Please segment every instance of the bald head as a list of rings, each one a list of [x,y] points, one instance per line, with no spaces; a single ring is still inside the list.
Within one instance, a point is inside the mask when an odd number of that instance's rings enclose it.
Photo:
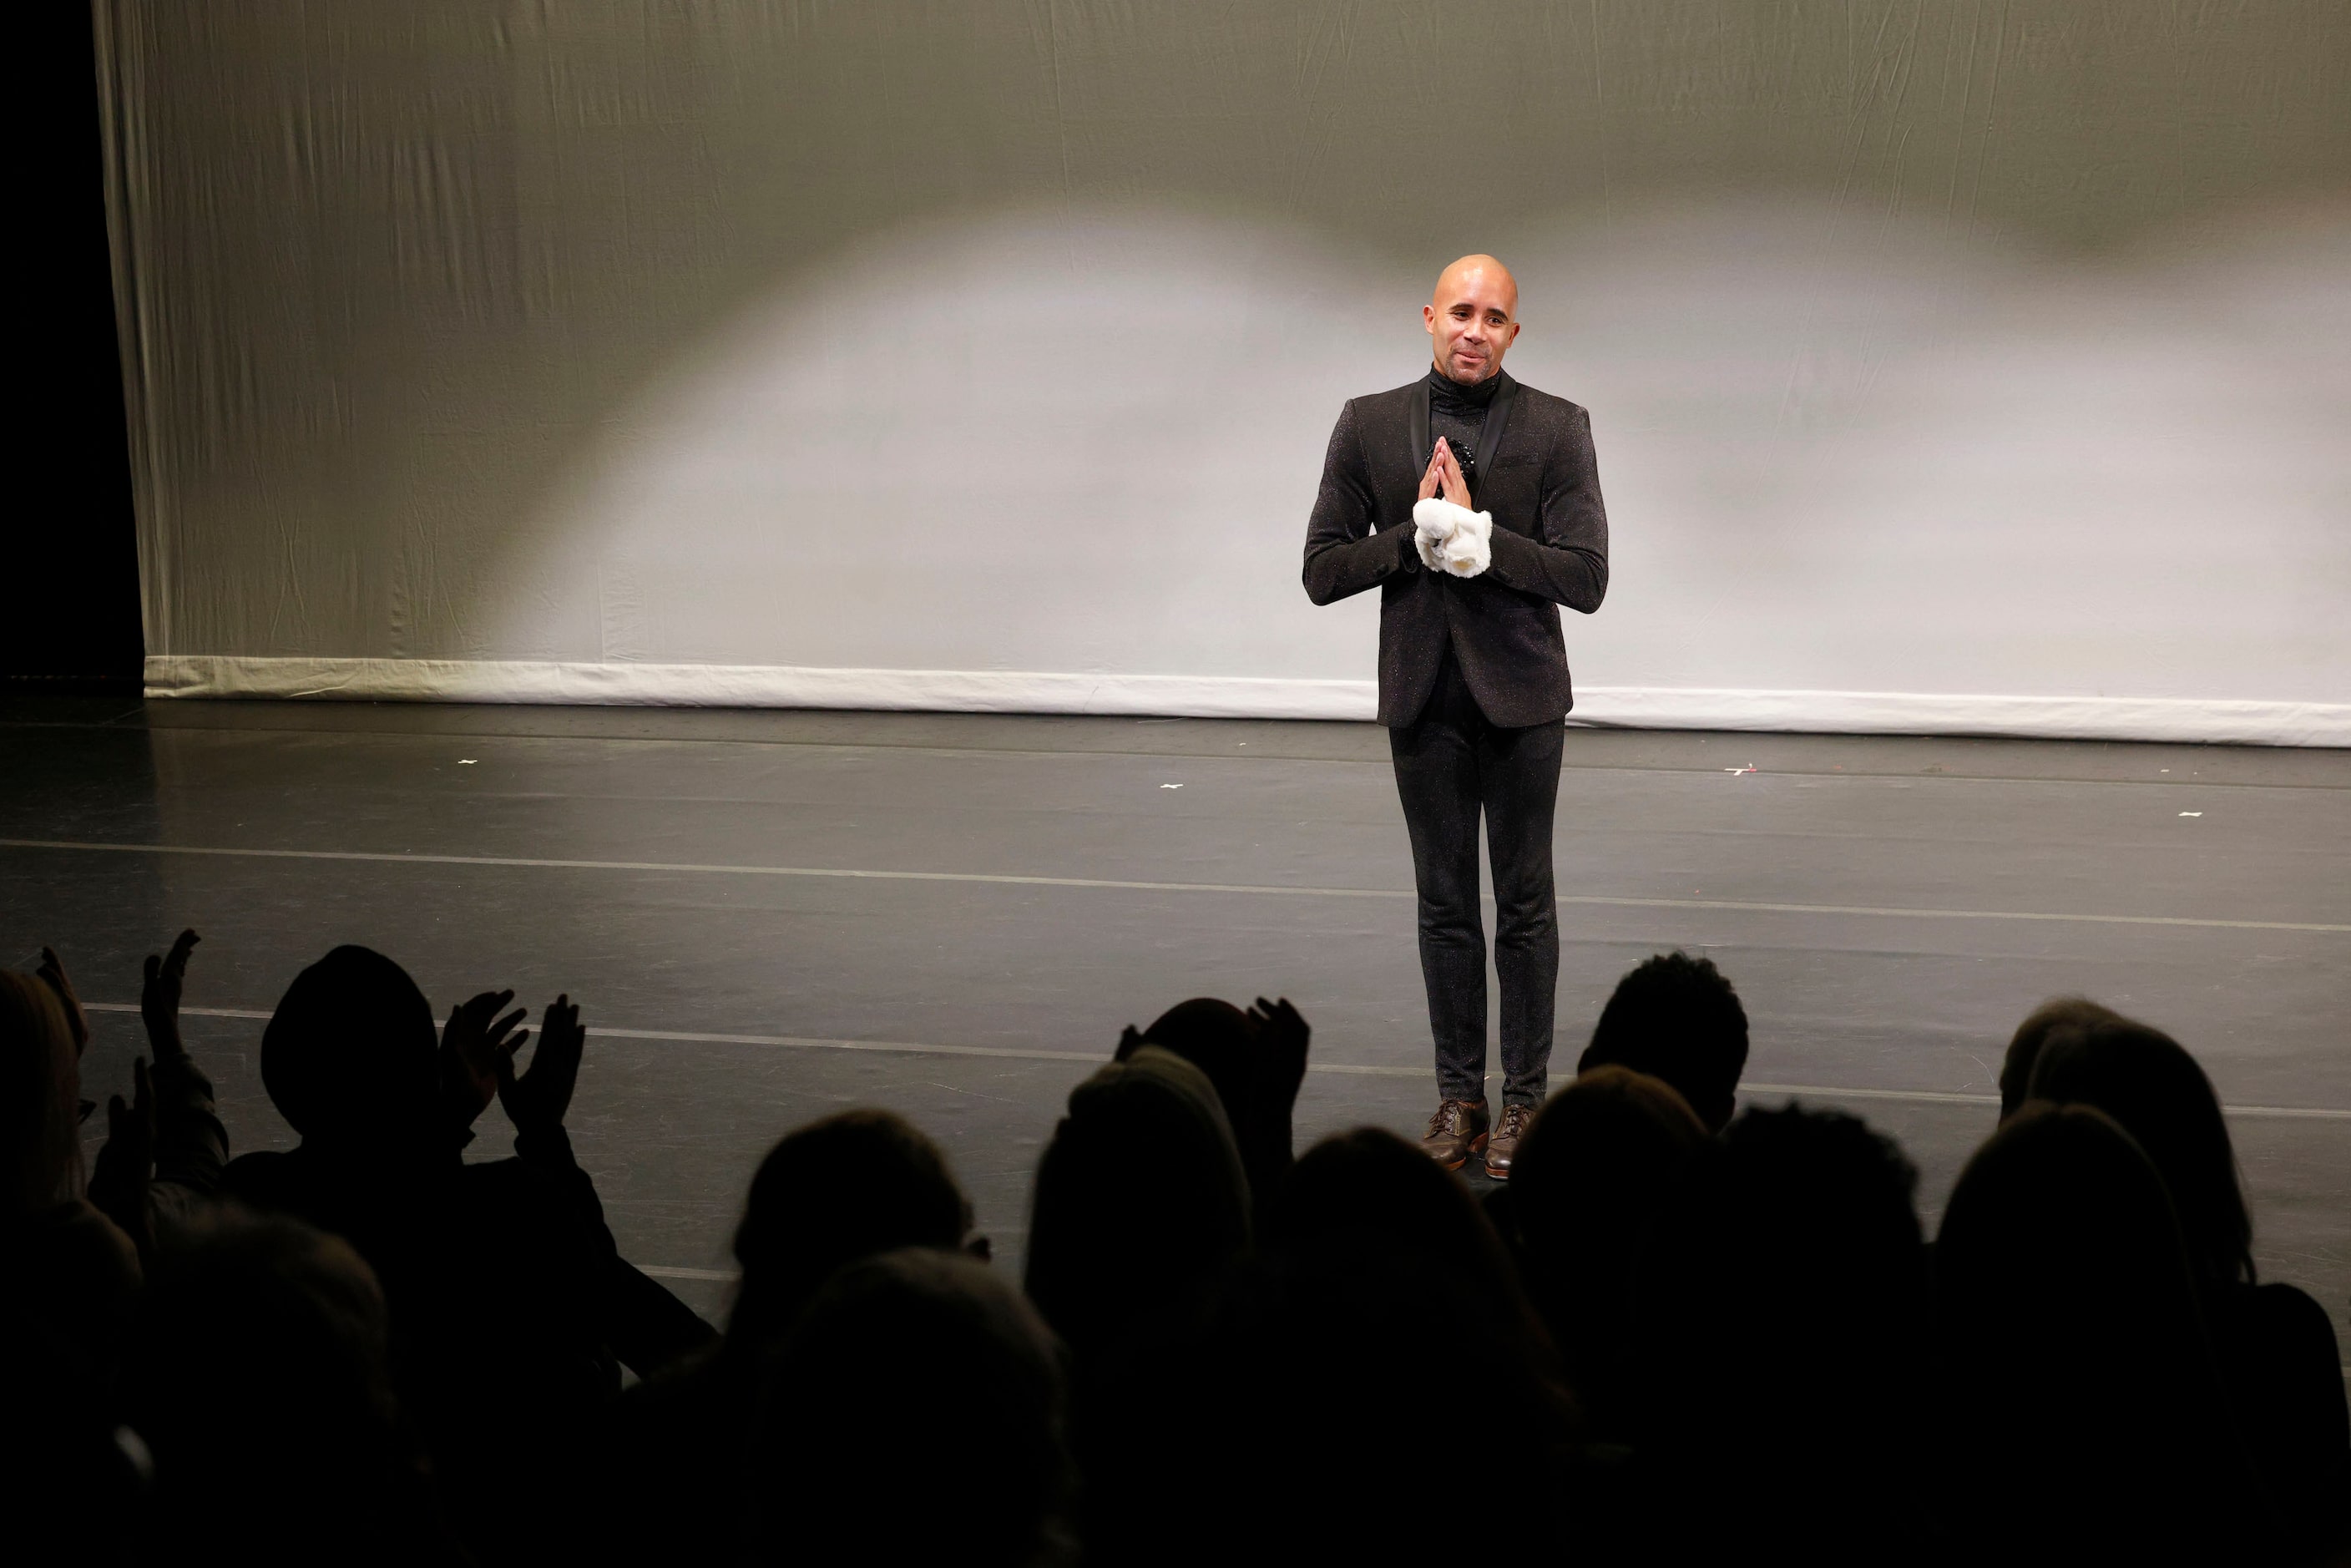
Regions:
[[[1494,375],[1518,332],[1518,286],[1510,270],[1492,256],[1475,254],[1458,258],[1442,271],[1423,316],[1432,340],[1432,361],[1442,373],[1459,383],[1473,384]]]
[[[1514,320],[1519,291],[1515,278],[1504,264],[1491,255],[1473,254],[1458,258],[1441,271],[1432,296],[1432,305],[1441,312],[1456,298],[1499,299]]]

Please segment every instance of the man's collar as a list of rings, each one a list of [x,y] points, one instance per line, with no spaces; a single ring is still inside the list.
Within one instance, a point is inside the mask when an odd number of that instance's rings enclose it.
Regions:
[[[1492,374],[1475,383],[1462,383],[1445,374],[1433,361],[1426,382],[1433,395],[1443,397],[1447,402],[1463,403],[1480,408],[1489,407],[1503,384],[1501,370],[1498,367]]]

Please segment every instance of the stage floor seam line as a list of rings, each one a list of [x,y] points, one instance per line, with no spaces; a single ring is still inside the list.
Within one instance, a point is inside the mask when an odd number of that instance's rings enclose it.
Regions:
[[[0,725],[7,728],[85,728],[120,732],[142,727],[151,733],[387,737],[406,739],[438,737],[650,745],[758,746],[813,750],[897,752],[947,757],[984,756],[1308,762],[1384,768],[1393,766],[1388,758],[1351,758],[1270,751],[1179,751],[914,745],[878,741],[764,740],[752,737],[606,736],[506,730],[422,730],[163,724],[142,726],[16,721]],[[2170,787],[2212,789],[2346,792],[2351,786],[2320,783],[2265,783],[2176,779],[2092,779],[2050,776],[1762,768],[1750,777]],[[1745,772],[1733,768],[1583,763],[1569,760],[1562,767],[1571,771],[1700,777]],[[1862,740],[1929,738],[1965,740],[2004,737],[1835,736],[1831,732],[1758,731],[1758,735],[1815,734]],[[2189,745],[2192,742],[2044,742],[2044,744]],[[1708,731],[1729,737],[1750,732]],[[1594,733],[1614,733],[1586,726]]]
[[[590,1024],[587,1032],[591,1042],[599,1036],[626,1040],[690,1043],[742,1044],[792,1049],[1043,1061],[1101,1065],[1111,1060],[1105,1052],[752,1034],[640,1030]],[[1814,1095],[1825,1098],[1998,1106],[1999,1096],[1954,1092],[1757,1082],[1743,1082],[1738,1090],[1742,1096],[1763,1094]],[[2335,1108],[2223,1105],[2223,1112],[2237,1116],[2284,1119],[2351,1120],[2351,1110]],[[1357,1076],[1425,1077],[1431,1068],[1310,1061],[1308,1071]],[[272,1014],[256,1009],[183,1006],[183,1015],[266,1022]],[[84,1002],[85,1010],[129,1014],[141,1011],[136,1003]]]
[[[992,873],[608,861],[548,858],[118,843],[0,838],[0,848],[430,865],[633,872],[677,874],[750,875],[863,881],[901,881],[1097,890],[1400,900],[1416,898],[1413,890],[1242,884],[1056,877]],[[1817,904],[1777,902],[1562,894],[1557,903],[1580,906],[1676,909],[1906,918],[2001,920],[2289,932],[2333,935],[2351,934],[2351,925],[2177,916]]]

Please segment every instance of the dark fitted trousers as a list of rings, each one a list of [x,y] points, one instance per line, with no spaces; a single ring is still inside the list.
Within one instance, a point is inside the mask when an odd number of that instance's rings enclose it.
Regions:
[[[1497,907],[1494,963],[1500,987],[1499,1048],[1505,1103],[1537,1104],[1544,1096],[1552,1038],[1558,941],[1552,852],[1553,818],[1563,749],[1563,720],[1513,730],[1488,724],[1448,649],[1429,702],[1413,724],[1390,730],[1394,766],[1413,852],[1418,898],[1418,937],[1441,1098],[1476,1101],[1484,1098],[1487,1013],[1486,946],[1480,907],[1478,852],[1480,814],[1485,818]]]

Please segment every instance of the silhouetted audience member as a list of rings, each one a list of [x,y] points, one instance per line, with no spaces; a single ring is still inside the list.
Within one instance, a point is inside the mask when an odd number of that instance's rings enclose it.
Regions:
[[[741,1272],[724,1342],[629,1391],[621,1401],[599,1496],[583,1500],[582,1518],[593,1520],[593,1542],[619,1554],[725,1561],[737,1544],[762,1360],[837,1270],[862,1259],[904,1247],[959,1248],[970,1229],[971,1207],[935,1144],[904,1119],[885,1110],[858,1109],[826,1117],[786,1135],[767,1155],[752,1182],[733,1248]]]
[[[1517,1253],[1529,1296],[1550,1330],[1594,1438],[1624,1444],[1632,1438],[1637,1270],[1661,1207],[1675,1197],[1708,1134],[1681,1095],[1664,1081],[1612,1064],[1582,1073],[1542,1105],[1527,1135],[1509,1189]]]
[[[2052,1030],[2031,1078],[2033,1099],[2092,1105],[2112,1117],[2137,1142],[2163,1178],[2177,1214],[2241,1429],[2300,1554],[2314,1562],[2329,1549],[2351,1545],[2351,1428],[2334,1327],[2319,1303],[2291,1284],[2258,1284],[2252,1257],[2252,1225],[2220,1102],[2198,1061],[2168,1035],[2110,1014]]]
[[[2005,1051],[1998,1082],[2002,1120],[2012,1114],[2028,1100],[2032,1075],[2041,1051],[2053,1030],[2077,1029],[2098,1023],[2117,1023],[2129,1021],[2109,1008],[2083,997],[2060,997],[2043,1003],[2018,1025]]]
[[[1947,1515],[1968,1559],[2038,1564],[2274,1562],[2282,1541],[2234,1423],[2204,1324],[2190,1266],[2163,1181],[2137,1144],[2108,1116],[2085,1105],[2026,1104],[1969,1162],[1949,1201],[1938,1238],[1935,1262],[1944,1366]]]
[[[212,1083],[182,1042],[178,1018],[187,961],[199,938],[193,929],[182,931],[167,955],[151,954],[145,961],[141,1006],[142,1023],[154,1059],[134,1058],[132,1098],[110,1097],[108,1135],[90,1177],[91,1198],[131,1237],[144,1259],[172,1227],[202,1216],[219,1187],[229,1152],[226,1132],[215,1111]]]
[[[1464,1184],[1387,1130],[1366,1127],[1324,1138],[1295,1166],[1271,1205],[1266,1243],[1278,1249],[1308,1250],[1328,1239],[1351,1240],[1424,1260],[1432,1272],[1458,1284],[1489,1321],[1484,1337],[1513,1342],[1515,1355],[1531,1366],[1546,1366],[1556,1354],[1526,1297],[1507,1249]]]
[[[2251,1282],[2254,1274],[2251,1252],[2252,1226],[2239,1181],[2233,1150],[2219,1099],[2196,1060],[2170,1038],[2141,1023],[2117,1018],[2055,1028],[2037,1057],[2030,1091],[2032,1100],[2094,1105],[2110,1116],[2138,1144],[2165,1181],[2194,1270],[2208,1286]]]
[[[93,1522],[120,1517],[138,1486],[133,1465],[113,1440],[108,1397],[141,1280],[141,1265],[132,1239],[84,1197],[78,1048],[87,1036],[61,967],[47,953],[39,976],[0,970],[0,1159],[5,1160],[0,1217],[0,1329],[9,1357],[7,1394],[0,1402],[0,1432],[6,1439],[11,1489],[24,1488],[9,1512],[19,1550],[63,1552],[63,1536],[82,1537]]]
[[[576,1163],[563,1124],[585,1044],[575,1009],[561,999],[549,1007],[527,1073],[512,1066],[520,1012],[497,1018],[512,993],[484,993],[455,1009],[438,1046],[427,1000],[397,964],[364,947],[341,946],[299,974],[265,1029],[260,1070],[273,1103],[303,1140],[295,1151],[248,1153],[228,1166],[224,1189],[253,1208],[292,1215],[348,1239],[376,1272],[392,1311],[391,1364],[401,1399],[428,1445],[453,1528],[485,1562],[515,1561],[540,1550],[582,1426],[619,1392],[619,1364],[647,1374],[714,1336],[682,1303],[619,1258],[590,1180]],[[470,1123],[496,1095],[516,1128],[516,1158],[469,1165],[460,1157]]]
[[[1248,1185],[1221,1103],[1208,1079],[1191,1063],[1164,1048],[1143,1046],[1101,1069],[1071,1092],[1065,1114],[1040,1158],[1033,1190],[1025,1281],[1029,1296],[1084,1365],[1088,1358],[1148,1313],[1165,1309],[1212,1279],[1249,1243],[1251,1228]]]
[[[750,1487],[752,1563],[858,1563],[881,1568],[1053,1568],[1077,1559],[1068,1522],[1074,1481],[1066,1442],[1063,1352],[1027,1301],[982,1262],[955,1252],[917,1247],[852,1263],[833,1276],[785,1335],[774,1354],[762,1406]]]
[[[1259,1214],[1292,1161],[1292,1114],[1307,1062],[1311,1029],[1287,998],[1270,1002],[1261,998],[1246,1012],[1218,998],[1200,998],[1177,1004],[1139,1034],[1130,1026],[1122,1038],[1115,1058],[1124,1061],[1140,1045],[1152,1044],[1171,1051],[1201,1070],[1216,1090],[1231,1127]]]
[[[1662,1080],[1678,1091],[1709,1132],[1719,1132],[1733,1116],[1737,1089],[1749,1052],[1749,1024],[1737,993],[1710,960],[1677,951],[1651,956],[1622,977],[1595,1026],[1593,1038],[1578,1062],[1578,1073],[1604,1065],[1621,1065]]]
[[[1117,1356],[1080,1424],[1089,1562],[1113,1564],[1426,1563],[1461,1554],[1549,1561],[1590,1515],[1577,1490],[1578,1429],[1572,1403],[1494,1235],[1462,1185],[1395,1134],[1368,1129],[1323,1141],[1298,1162],[1271,1208],[1264,1251],[1186,1314],[1160,1316]],[[1468,1490],[1447,1483],[1448,1450],[1476,1456]],[[1488,1498],[1501,1500],[1499,1530],[1487,1521]]]
[[[1917,1173],[1892,1143],[1845,1113],[1791,1107],[1748,1110],[1698,1155],[1678,1197],[1663,1215],[1638,1282],[1638,1333],[1645,1345],[1637,1427],[1650,1505],[1679,1521],[1670,1559],[1713,1563],[1739,1556],[1761,1517],[1802,1518],[1802,1553],[1808,1563],[1932,1563],[1943,1556],[1923,1486],[1930,1415],[1917,1375],[1931,1318],[1925,1251],[1914,1204]]]
[[[459,1561],[441,1525],[420,1448],[402,1425],[387,1364],[388,1315],[375,1276],[346,1242],[285,1218],[256,1218],[225,1207],[191,1219],[162,1242],[122,1374],[124,1416],[152,1454],[153,1484],[143,1511],[139,1560],[162,1566],[200,1560],[275,1564],[416,1564]]]

